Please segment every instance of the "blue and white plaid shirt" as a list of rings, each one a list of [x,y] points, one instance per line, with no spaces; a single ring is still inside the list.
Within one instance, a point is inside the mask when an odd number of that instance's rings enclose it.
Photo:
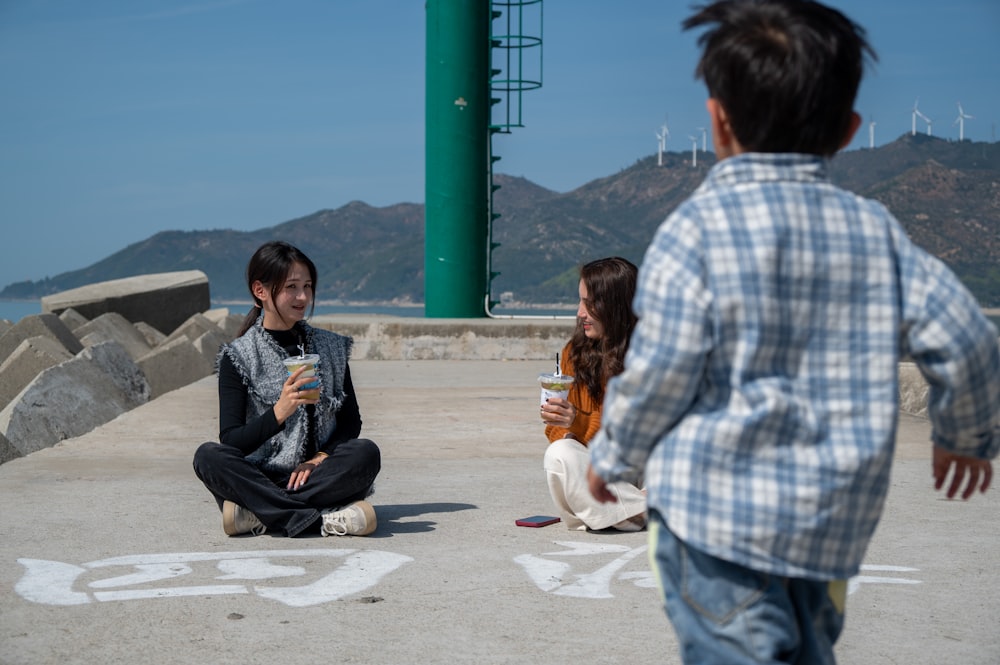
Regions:
[[[601,431],[590,445],[593,467],[606,480],[646,481],[649,505],[660,512],[676,535],[693,547],[744,566],[782,576],[843,580],[857,573],[887,493],[898,415],[898,361],[908,353],[930,382],[929,412],[935,443],[961,454],[992,459],[1000,447],[1000,360],[996,332],[970,294],[944,265],[911,243],[900,225],[882,205],[841,190],[828,182],[825,160],[807,155],[753,153],[718,162],[699,189],[661,225],[643,261],[634,307],[639,318],[623,373],[608,383]]]

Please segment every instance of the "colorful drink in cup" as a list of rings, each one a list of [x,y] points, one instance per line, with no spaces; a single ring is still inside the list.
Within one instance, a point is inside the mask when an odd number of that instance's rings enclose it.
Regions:
[[[284,359],[284,363],[289,376],[301,367],[305,366],[307,369],[301,374],[300,378],[307,377],[317,377],[311,381],[301,386],[301,397],[308,399],[318,399],[320,394],[319,385],[319,380],[316,374],[316,366],[320,360],[318,354],[306,354],[298,357],[295,356]]]
[[[565,399],[567,398],[571,386],[574,380],[573,376],[561,374],[562,375],[544,373],[539,375],[538,380],[541,386],[541,397],[540,402],[543,406],[548,399],[557,397]]]

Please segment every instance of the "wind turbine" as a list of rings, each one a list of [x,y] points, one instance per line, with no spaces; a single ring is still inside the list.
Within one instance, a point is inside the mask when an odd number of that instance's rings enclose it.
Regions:
[[[931,135],[931,120],[918,109],[919,98],[915,100],[911,116],[911,135],[916,135],[916,123],[918,117],[928,123],[927,135]]]
[[[660,132],[656,132],[656,136],[658,140],[658,166],[662,166],[663,162],[662,157],[666,147],[666,140],[669,136],[669,131],[665,120]]]
[[[689,135],[689,137],[692,142],[692,166],[695,167],[697,166],[697,156],[698,138],[695,136]]]
[[[872,149],[874,148],[874,130],[876,123],[873,119],[869,123],[869,148]]]
[[[975,117],[964,113],[963,109],[960,102],[958,102],[958,106],[959,114],[957,118],[953,124],[959,124],[960,135],[959,140],[960,142],[964,140],[964,120],[973,118]]]
[[[915,104],[914,113],[927,123],[927,134],[929,137],[932,133],[932,128],[931,130],[932,123],[931,119],[917,109]]]
[[[703,127],[696,128],[701,132],[702,142],[702,151],[707,153],[707,138],[706,129]]]

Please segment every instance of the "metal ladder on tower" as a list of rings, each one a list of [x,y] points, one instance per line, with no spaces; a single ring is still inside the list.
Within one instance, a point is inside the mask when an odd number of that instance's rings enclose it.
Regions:
[[[514,128],[523,127],[522,93],[542,87],[542,50],[543,0],[493,0],[491,5],[490,58],[490,88],[491,118],[488,130],[489,175],[487,249],[487,291],[485,307],[488,315],[497,303],[492,297],[492,281],[501,273],[493,271],[493,250],[501,245],[493,239],[494,222],[502,216],[494,209],[494,194],[502,187],[495,182],[493,166],[502,158],[494,152],[494,137],[499,134],[510,134]],[[525,21],[537,26],[537,35],[525,35]]]

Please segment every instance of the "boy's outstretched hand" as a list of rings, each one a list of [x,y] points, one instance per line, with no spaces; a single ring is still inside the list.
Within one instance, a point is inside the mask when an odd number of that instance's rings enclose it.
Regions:
[[[992,463],[988,460],[959,455],[935,445],[933,449],[933,474],[935,481],[935,489],[940,490],[943,486],[950,469],[954,466],[954,471],[951,482],[946,493],[947,498],[951,499],[958,493],[964,481],[967,485],[961,495],[964,500],[969,499],[979,485],[980,492],[985,492],[989,487],[992,477]]]
[[[617,502],[616,496],[608,489],[605,481],[595,473],[592,467],[588,464],[587,473],[587,479],[590,492],[597,501],[601,503],[610,503]]]

